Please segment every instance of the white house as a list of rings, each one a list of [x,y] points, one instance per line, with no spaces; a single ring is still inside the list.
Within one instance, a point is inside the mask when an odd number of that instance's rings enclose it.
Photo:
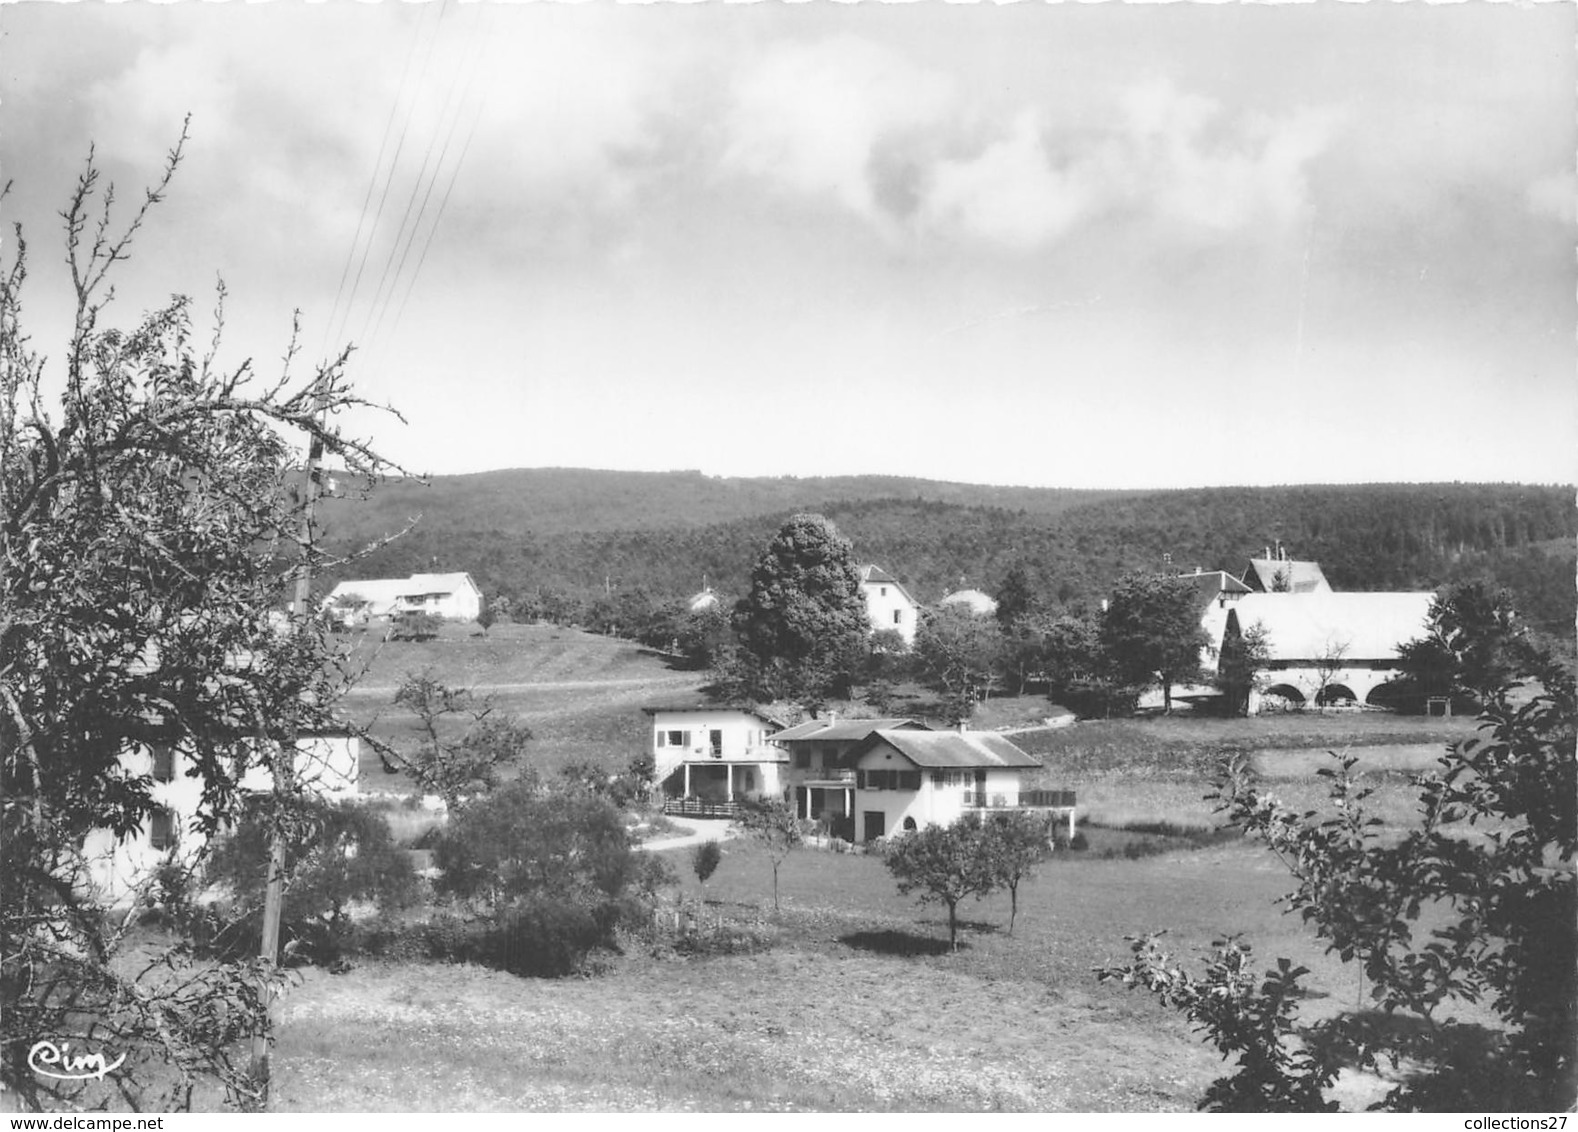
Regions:
[[[910,730],[880,730],[872,733],[850,753],[849,760],[855,772],[855,840],[859,843],[936,824],[949,824],[968,813],[982,813],[1008,809],[1066,810],[1072,815],[1073,793],[1024,790],[1023,774],[1043,764],[1004,736],[990,732]]]
[[[875,731],[930,730],[925,723],[905,718],[854,719],[842,720],[831,718],[807,721],[771,736],[771,741],[788,752],[790,761],[786,769],[786,782],[799,817],[809,820],[827,820],[835,835],[853,841],[856,772],[847,756]]]
[[[122,755],[122,767],[130,774],[150,776],[154,781],[150,794],[158,808],[142,829],[119,840],[108,830],[91,830],[83,844],[90,880],[109,904],[123,900],[149,879],[168,856],[190,862],[207,840],[194,823],[201,803],[203,781],[187,774],[193,759],[178,747],[162,744],[136,745]],[[299,785],[331,800],[354,796],[358,791],[360,744],[359,737],[347,731],[317,733],[300,737],[294,770]],[[273,788],[273,776],[263,759],[252,757],[238,784],[247,793],[266,793]]]
[[[1251,559],[1242,580],[1251,589],[1258,592],[1329,593],[1333,591],[1318,562],[1294,560],[1289,558],[1279,542],[1275,548],[1267,548],[1262,559]]]
[[[861,587],[866,600],[868,617],[872,631],[891,630],[899,633],[907,646],[913,645],[917,627],[919,605],[902,585],[891,575],[877,566],[868,564],[860,567]]]
[[[1251,710],[1257,710],[1267,698],[1291,705],[1346,702],[1370,704],[1385,703],[1387,685],[1399,675],[1399,646],[1425,636],[1433,592],[1325,592],[1246,593],[1230,608],[1221,633],[1246,631],[1258,623],[1266,633],[1270,662],[1262,675],[1263,691],[1251,696]],[[1212,642],[1220,649],[1222,635]]]
[[[655,763],[654,779],[662,786],[667,808],[682,812],[686,800],[720,807],[719,813],[742,797],[778,797],[783,789],[782,768],[789,758],[785,751],[769,742],[770,735],[783,729],[782,721],[749,706],[701,705],[651,706],[642,709],[651,719],[649,752]]]
[[[414,574],[405,579],[369,579],[340,582],[324,601],[324,606],[334,612],[343,625],[363,623],[370,617],[391,617],[401,613],[424,612],[449,620],[473,621],[480,615],[483,603],[481,591],[466,572],[439,574]],[[366,604],[351,608],[357,599]]]

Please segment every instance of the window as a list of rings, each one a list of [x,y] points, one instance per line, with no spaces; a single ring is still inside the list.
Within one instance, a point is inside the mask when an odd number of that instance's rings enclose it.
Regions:
[[[690,734],[688,731],[676,730],[670,730],[666,732],[667,738],[667,745],[673,747],[690,747]]]
[[[902,624],[902,610],[896,608],[893,612],[893,620],[894,624]]]
[[[857,771],[857,787],[862,789],[879,790],[919,790],[921,783],[921,773],[917,771],[879,770]]]
[[[883,586],[879,588],[879,594],[884,597],[887,596],[887,586]]]
[[[153,849],[160,851],[172,849],[176,846],[176,830],[173,812],[166,808],[160,806],[152,813],[149,829],[149,841]]]
[[[174,748],[170,745],[161,743],[152,745],[152,777],[159,782],[171,782],[174,778]]]
[[[794,764],[797,769],[805,770],[810,768],[811,762],[811,755],[809,751],[805,750],[796,750],[794,754]]]

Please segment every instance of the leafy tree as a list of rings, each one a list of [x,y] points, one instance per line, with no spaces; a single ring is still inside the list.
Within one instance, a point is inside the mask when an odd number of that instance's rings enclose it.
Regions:
[[[439,795],[452,809],[460,805],[465,794],[489,790],[499,783],[502,770],[520,758],[532,736],[530,729],[510,714],[497,711],[491,699],[474,695],[470,690],[449,688],[429,671],[408,675],[394,696],[394,703],[416,715],[416,741],[413,748],[380,742],[376,745],[386,769],[409,772],[424,792]]]
[[[541,896],[600,907],[640,883],[642,855],[636,852],[619,810],[604,798],[569,785],[543,785],[528,777],[514,780],[457,813],[435,847],[435,864],[443,870],[442,889],[463,897],[475,898],[497,913],[515,899]]]
[[[1004,631],[1001,666],[1006,678],[1013,681],[1019,695],[1024,695],[1032,680],[1045,673],[1054,620],[1040,613],[1032,613],[1014,622],[1011,628]]]
[[[845,692],[865,650],[869,623],[858,570],[851,546],[822,515],[800,514],[785,522],[754,566],[749,594],[736,605],[732,621],[747,663],[752,693],[762,699],[792,698],[816,710],[834,693]]]
[[[689,668],[700,669],[713,668],[728,654],[734,642],[733,633],[728,615],[720,605],[713,605],[694,612],[686,612],[678,624],[674,642]]]
[[[1048,626],[1044,646],[1045,664],[1049,679],[1049,697],[1084,717],[1107,717],[1132,714],[1140,689],[1124,683],[1113,670],[1103,644],[1100,619],[1095,615],[1061,617]]]
[[[1186,1013],[1239,1068],[1213,1085],[1203,1104],[1224,1110],[1333,1109],[1328,1093],[1341,1066],[1409,1065],[1409,1073],[1379,1104],[1385,1109],[1419,1111],[1565,1111],[1574,1105],[1578,1040],[1578,892],[1573,865],[1578,841],[1578,698],[1570,672],[1543,652],[1531,652],[1515,674],[1533,678],[1543,691],[1520,707],[1498,690],[1481,716],[1481,734],[1449,748],[1440,772],[1419,778],[1421,820],[1401,840],[1385,835],[1363,807],[1368,791],[1354,781],[1352,757],[1326,773],[1335,807],[1332,817],[1288,811],[1234,765],[1221,787],[1231,824],[1264,841],[1291,870],[1298,886],[1285,900],[1340,958],[1362,963],[1374,1009],[1346,1011],[1300,1025],[1304,970],[1283,959],[1259,980],[1252,972],[1250,947],[1239,939],[1220,940],[1203,976],[1190,975],[1149,936],[1136,939],[1130,964],[1106,969],[1101,976],[1145,987]],[[1462,1021],[1451,1012],[1457,1003],[1483,1003],[1498,1018],[1499,1028]]]
[[[496,606],[498,598],[484,600],[475,619],[485,637],[498,618],[498,612]]]
[[[715,872],[721,862],[722,852],[720,844],[714,840],[706,840],[695,846],[691,856],[692,869],[704,891],[707,882]]]
[[[775,911],[779,909],[779,872],[781,865],[788,855],[804,844],[804,834],[793,805],[779,798],[767,798],[758,800],[745,800],[740,805],[736,819],[746,834],[764,844],[768,852],[773,874],[773,894]]]
[[[1484,581],[1471,581],[1442,589],[1431,603],[1425,636],[1400,647],[1398,660],[1405,679],[1423,696],[1469,695],[1477,703],[1487,702],[1498,688],[1504,687],[1525,659],[1530,643],[1518,620],[1508,591],[1494,589]]]
[[[1101,619],[1101,645],[1108,664],[1122,683],[1142,688],[1159,682],[1163,692],[1164,712],[1171,713],[1171,686],[1198,678],[1201,651],[1209,642],[1201,624],[1195,589],[1187,579],[1133,573],[1120,580]]]
[[[1329,691],[1337,675],[1346,666],[1349,649],[1348,641],[1331,636],[1321,647],[1312,660],[1312,667],[1315,675],[1316,689],[1314,700],[1318,708],[1324,709],[1330,696]]]
[[[238,1040],[267,1031],[266,1002],[279,980],[260,963],[197,963],[184,941],[146,961],[126,961],[126,917],[110,917],[90,883],[82,844],[93,829],[124,837],[141,829],[155,812],[154,783],[122,760],[131,747],[164,744],[182,750],[201,789],[194,829],[214,834],[238,811],[241,775],[261,760],[290,757],[300,732],[329,727],[341,684],[325,619],[279,614],[302,571],[328,565],[314,543],[297,444],[328,452],[355,474],[378,471],[375,454],[334,427],[336,413],[360,403],[343,379],[343,355],[310,374],[296,375],[294,337],[281,374],[259,383],[248,361],[229,369],[218,363],[224,291],[211,338],[200,345],[189,299],[176,297],[126,331],[109,326],[110,271],[128,258],[149,210],[163,200],[185,145],[184,130],[158,181],[119,227],[91,156],[62,214],[76,311],[57,373],[29,343],[22,301],[28,247],[18,229],[11,263],[0,271],[0,883],[0,1083],[23,1107],[104,1103],[185,1108],[199,1080],[218,1082],[237,1103],[256,1103],[263,1091],[233,1055]],[[82,1097],[86,1085],[42,1079],[27,1066],[28,1049],[44,1039],[120,1049],[129,1057],[113,1081],[119,1097]]]
[[[917,893],[919,902],[937,902],[947,907],[951,949],[957,950],[957,906],[967,896],[984,897],[994,890],[998,882],[992,865],[985,829],[971,818],[962,818],[948,826],[934,825],[896,837],[890,844],[885,859],[886,866],[896,879],[899,891],[904,894]]]
[[[1040,611],[1040,596],[1032,585],[1028,571],[1022,564],[1015,564],[1007,573],[997,588],[997,608],[994,615],[1005,635],[1013,635],[1020,624]]]
[[[1024,811],[1001,814],[991,815],[985,823],[983,843],[987,868],[991,876],[994,888],[1007,888],[1011,899],[1011,914],[1009,932],[1012,936],[1017,917],[1017,890],[1022,881],[1032,878],[1037,867],[1051,856],[1055,839],[1047,816]]]
[[[1246,630],[1241,629],[1236,610],[1229,610],[1214,681],[1224,699],[1229,715],[1248,716],[1251,696],[1270,660],[1269,638],[1264,626],[1257,622]]]
[[[628,808],[646,795],[655,763],[650,755],[643,754],[635,757],[624,772],[609,772],[605,767],[587,760],[573,761],[561,767],[561,777],[573,785],[605,798],[620,809]]]
[[[335,803],[309,796],[298,802],[287,840],[282,928],[286,952],[317,963],[339,958],[350,926],[349,910],[352,902],[370,902],[385,910],[404,907],[416,897],[417,884],[408,858],[395,844],[384,816],[374,809],[348,802]],[[220,952],[240,956],[256,948],[262,914],[262,896],[268,872],[271,823],[254,812],[219,842],[205,872],[210,882],[222,885],[232,894],[231,918],[213,942]]]
[[[920,666],[945,694],[951,723],[968,720],[978,702],[987,696],[1004,655],[1002,634],[994,618],[976,614],[958,604],[925,611],[915,639],[915,653]]]

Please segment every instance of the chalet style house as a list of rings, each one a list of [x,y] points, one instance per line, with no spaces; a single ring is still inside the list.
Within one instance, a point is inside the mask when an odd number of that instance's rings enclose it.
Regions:
[[[779,732],[770,738],[773,743],[785,749],[790,756],[785,779],[798,815],[801,819],[827,821],[836,835],[852,841],[856,779],[855,771],[847,759],[852,750],[877,730],[929,730],[925,724],[912,719],[896,718],[838,720],[832,717],[824,720],[811,720]]]

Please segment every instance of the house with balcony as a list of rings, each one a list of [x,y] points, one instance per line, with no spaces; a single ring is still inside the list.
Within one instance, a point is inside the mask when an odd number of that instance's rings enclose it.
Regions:
[[[841,720],[832,715],[827,719],[807,721],[773,735],[770,740],[787,751],[786,784],[800,819],[826,822],[834,835],[853,842],[855,771],[847,757],[876,730],[930,730],[925,723],[905,718],[853,719]]]
[[[650,719],[648,753],[654,761],[654,778],[663,792],[665,812],[704,817],[731,816],[742,798],[780,797],[784,788],[783,769],[789,757],[783,748],[769,742],[769,736],[784,729],[782,721],[751,706],[685,704],[645,706],[642,710]]]
[[[1068,821],[1072,832],[1075,798],[1073,791],[1030,790],[1024,786],[1025,773],[1041,768],[1041,761],[1018,747],[1004,735],[988,732],[916,730],[875,730],[849,753],[848,760],[855,774],[853,799],[855,842],[860,843],[929,826],[950,824],[964,816],[1021,810],[1047,813],[1048,817]]]

